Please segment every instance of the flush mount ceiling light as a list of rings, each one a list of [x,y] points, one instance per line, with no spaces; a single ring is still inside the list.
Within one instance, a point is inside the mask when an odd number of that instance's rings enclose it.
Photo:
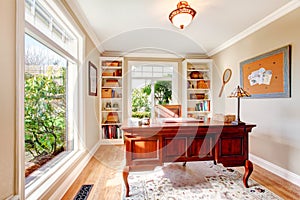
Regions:
[[[173,25],[181,29],[183,29],[190,24],[195,15],[196,15],[196,11],[190,7],[187,1],[180,1],[177,5],[177,9],[174,10],[170,13],[169,18]]]

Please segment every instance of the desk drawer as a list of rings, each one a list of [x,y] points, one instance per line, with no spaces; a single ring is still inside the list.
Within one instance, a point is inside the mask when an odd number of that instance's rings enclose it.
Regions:
[[[176,161],[181,162],[190,161],[213,160],[214,158],[214,145],[215,145],[213,136],[198,136],[194,137],[190,136],[184,137],[180,137],[176,136],[178,137],[163,138],[163,160],[167,162],[174,162]]]
[[[164,162],[165,162],[186,161],[187,155],[186,151],[187,147],[187,137],[172,137],[168,138],[164,138],[163,145],[163,158]]]
[[[236,134],[224,134],[220,136],[217,146],[217,162],[223,163],[224,166],[239,166],[244,165],[245,160],[249,159],[248,158],[248,140],[246,135]]]
[[[160,150],[161,146],[161,142],[160,142],[159,138],[155,137],[147,138],[138,138],[132,137],[134,138],[125,137],[126,149],[126,159],[127,165],[161,165],[162,161]]]
[[[188,156],[190,160],[213,160],[214,158],[214,150],[215,142],[214,137],[210,136],[205,136],[207,137],[200,137],[190,138],[190,144],[188,150]]]

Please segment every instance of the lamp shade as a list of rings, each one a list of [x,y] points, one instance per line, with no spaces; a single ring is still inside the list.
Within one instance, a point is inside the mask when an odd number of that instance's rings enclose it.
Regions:
[[[249,93],[239,86],[237,86],[232,92],[229,97],[230,98],[237,98],[250,97],[251,95]]]
[[[170,13],[169,18],[173,25],[181,29],[183,29],[190,24],[192,20],[196,14],[196,11],[189,6],[188,2],[184,1],[180,1],[177,5],[177,9],[174,10]]]
[[[240,98],[246,97],[250,97],[251,95],[249,93],[239,86],[237,86],[232,92],[229,97],[230,98],[237,98],[238,100],[237,116],[237,120],[233,121],[232,124],[236,124],[237,125],[242,124],[246,124],[240,120]]]

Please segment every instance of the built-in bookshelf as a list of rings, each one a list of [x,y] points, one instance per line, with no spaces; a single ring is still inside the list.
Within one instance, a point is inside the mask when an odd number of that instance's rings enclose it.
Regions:
[[[194,118],[204,121],[211,116],[212,106],[212,92],[211,88],[212,82],[212,59],[186,59],[183,63],[183,107],[183,117]]]
[[[99,81],[100,89],[100,107],[99,105],[100,113],[99,121],[100,125],[100,138],[102,144],[122,144],[124,143],[122,130],[120,128],[123,121],[123,73],[123,66],[124,62],[122,57],[100,57],[100,83]]]

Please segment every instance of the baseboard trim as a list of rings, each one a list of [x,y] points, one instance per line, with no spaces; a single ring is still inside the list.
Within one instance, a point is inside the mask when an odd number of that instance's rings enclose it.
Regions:
[[[82,170],[83,170],[90,160],[94,155],[98,148],[99,148],[101,144],[99,141],[93,148],[93,149],[89,151],[89,152],[76,167],[72,172],[70,172],[68,176],[61,185],[61,186],[57,188],[57,190],[52,194],[50,199],[62,199],[62,198],[67,191],[80,174]]]
[[[278,166],[270,162],[263,159],[252,154],[250,154],[249,157],[250,160],[257,165],[267,170],[284,179],[300,187],[300,176],[296,174]]]

